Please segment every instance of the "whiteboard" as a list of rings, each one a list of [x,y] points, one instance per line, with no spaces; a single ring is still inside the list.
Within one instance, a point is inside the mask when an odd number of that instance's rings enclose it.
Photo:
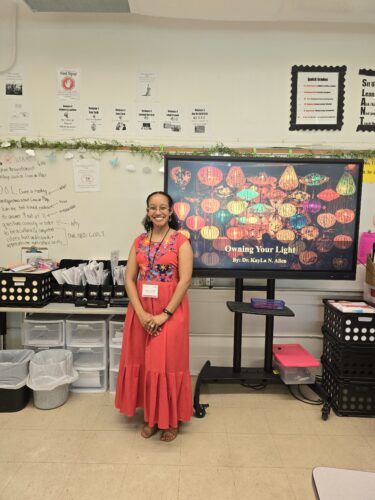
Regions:
[[[134,238],[141,233],[143,228],[141,222],[145,214],[146,196],[153,191],[162,189],[164,181],[163,173],[159,171],[164,164],[153,160],[134,156],[126,152],[106,152],[95,158],[90,152],[81,154],[73,150],[74,158],[64,159],[65,151],[55,154],[45,150],[35,150],[35,157],[31,157],[22,150],[0,151],[0,267],[21,260],[21,248],[25,246],[48,247],[49,257],[58,260],[63,258],[82,259],[110,259],[111,250],[119,250],[121,259],[126,259]],[[99,178],[95,184],[96,191],[76,191],[79,183],[75,182],[74,173],[82,162],[99,166]],[[109,163],[118,157],[118,166]],[[86,180],[85,187],[90,187],[90,179]],[[136,170],[130,172],[131,166]]]

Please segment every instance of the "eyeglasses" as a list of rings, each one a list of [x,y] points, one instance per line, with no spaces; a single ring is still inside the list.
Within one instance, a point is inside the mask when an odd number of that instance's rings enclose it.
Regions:
[[[158,210],[162,212],[166,212],[170,210],[169,206],[165,205],[163,205],[158,207],[156,206],[150,206],[146,209],[151,212],[156,212]]]

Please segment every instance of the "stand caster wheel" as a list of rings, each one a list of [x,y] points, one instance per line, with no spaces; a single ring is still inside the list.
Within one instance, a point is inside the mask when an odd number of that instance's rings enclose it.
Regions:
[[[328,419],[330,412],[330,405],[328,403],[324,403],[322,410],[322,420],[326,421]]]
[[[201,418],[205,417],[206,413],[206,407],[208,407],[208,404],[199,404],[195,409],[195,415],[197,418]]]

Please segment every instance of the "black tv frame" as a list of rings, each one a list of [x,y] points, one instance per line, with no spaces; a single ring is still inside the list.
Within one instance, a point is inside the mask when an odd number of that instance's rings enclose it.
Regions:
[[[164,159],[164,190],[169,193],[169,168],[170,162],[180,161],[189,162],[222,162],[235,164],[241,166],[241,163],[276,163],[293,164],[297,163],[322,164],[348,164],[352,163],[357,164],[359,168],[356,201],[355,218],[353,239],[352,260],[352,268],[349,270],[313,270],[303,269],[299,270],[283,269],[252,269],[240,268],[236,269],[230,268],[200,268],[194,267],[193,276],[200,277],[225,278],[255,278],[278,279],[333,280],[355,280],[356,276],[357,247],[360,216],[362,187],[363,165],[363,159],[345,158],[316,157],[312,158],[296,157],[273,157],[269,156],[265,157],[261,157],[196,155],[171,155],[167,154]]]

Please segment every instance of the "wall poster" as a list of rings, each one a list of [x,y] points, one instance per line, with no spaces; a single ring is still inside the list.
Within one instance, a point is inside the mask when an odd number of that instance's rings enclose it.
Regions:
[[[289,130],[341,130],[343,123],[343,118],[346,66],[296,66],[292,66],[291,113],[290,125]]]
[[[359,69],[359,75],[362,76],[361,83],[361,89],[360,110],[359,123],[357,127],[356,131],[375,131],[375,71],[373,70]]]

